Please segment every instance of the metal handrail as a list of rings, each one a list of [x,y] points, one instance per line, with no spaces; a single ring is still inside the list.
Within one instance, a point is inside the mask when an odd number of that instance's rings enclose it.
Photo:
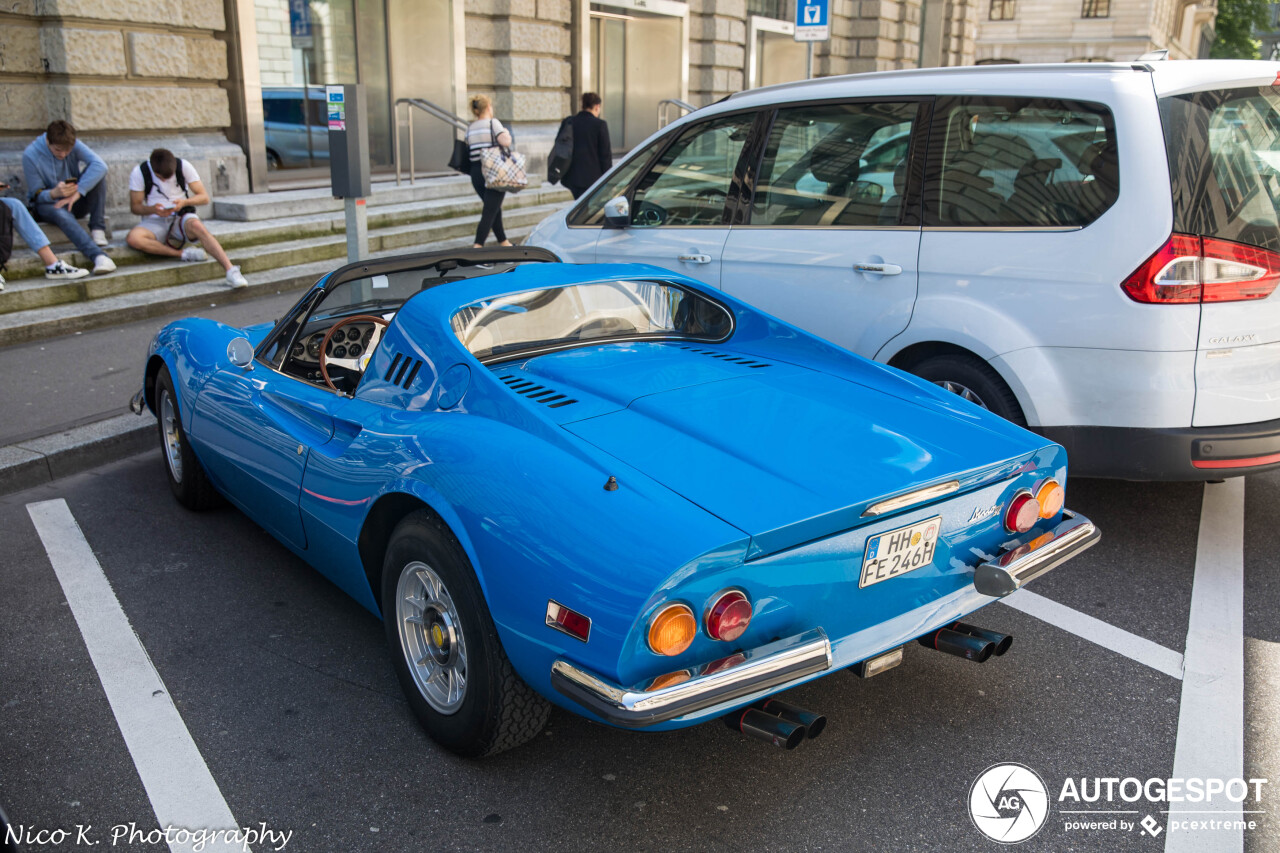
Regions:
[[[403,104],[410,109],[405,110],[407,119],[404,123],[408,132],[409,162],[409,181],[412,186],[415,182],[415,156],[412,107],[418,109],[437,119],[449,124],[456,130],[465,131],[469,125],[461,118],[436,104],[421,98],[401,98],[396,100],[394,109],[396,122],[394,145],[394,154],[397,186],[401,185],[400,120],[400,108]]]
[[[671,98],[659,101],[657,108],[657,119],[659,128],[664,127],[673,120],[669,117],[670,108],[675,107],[683,111],[683,115],[696,111],[698,108],[684,101],[677,99]]]

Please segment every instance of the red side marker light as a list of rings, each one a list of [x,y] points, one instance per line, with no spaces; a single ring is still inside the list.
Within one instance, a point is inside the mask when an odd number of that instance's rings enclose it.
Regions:
[[[546,615],[546,624],[550,627],[584,642],[588,641],[591,625],[590,618],[566,607],[553,600],[549,600]]]

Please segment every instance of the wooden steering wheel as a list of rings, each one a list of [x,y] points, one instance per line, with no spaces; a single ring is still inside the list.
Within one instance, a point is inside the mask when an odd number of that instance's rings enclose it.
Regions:
[[[326,385],[333,391],[339,392],[328,374],[328,364],[332,363],[358,373],[363,373],[361,359],[365,354],[372,353],[380,340],[384,329],[389,325],[389,321],[375,315],[354,315],[341,320],[330,328],[322,341],[318,356],[321,373]],[[327,355],[328,346],[335,333],[346,325],[360,321],[373,323],[375,327],[371,338],[363,354],[354,358],[332,358]]]

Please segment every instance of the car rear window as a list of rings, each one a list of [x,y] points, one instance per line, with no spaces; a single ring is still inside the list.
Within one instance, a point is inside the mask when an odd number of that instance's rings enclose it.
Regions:
[[[684,339],[712,342],[725,340],[733,331],[733,316],[720,304],[680,286],[668,282],[619,280],[516,293],[478,302],[458,310],[452,318],[452,329],[460,341],[479,359],[486,362],[564,348],[619,340]]]
[[[1277,213],[1277,202],[1280,198],[1280,94],[1270,88],[1247,87],[1198,92],[1161,99],[1161,112],[1171,180],[1175,231],[1245,243],[1280,252],[1280,218]]]
[[[925,225],[946,228],[1055,228],[1087,226],[1113,205],[1119,194],[1119,173],[1114,123],[1111,111],[1101,104],[1055,99],[988,97],[940,97],[931,132],[930,161],[925,190]]]

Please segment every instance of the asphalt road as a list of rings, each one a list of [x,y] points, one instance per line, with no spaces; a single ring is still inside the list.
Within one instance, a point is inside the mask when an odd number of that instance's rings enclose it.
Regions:
[[[64,845],[30,845],[31,850],[75,849],[75,828],[89,825],[100,849],[154,851],[165,846],[111,841],[112,826],[156,830],[157,819],[27,505],[64,498],[238,823],[291,832],[289,851],[527,850],[532,849],[653,851],[758,850],[987,851],[1001,848],[978,833],[966,810],[969,788],[985,767],[1017,761],[1039,772],[1054,800],[1067,777],[1169,777],[1174,765],[1183,682],[1137,660],[999,603],[984,609],[972,621],[1017,636],[1011,653],[981,666],[908,645],[904,665],[866,682],[841,672],[789,692],[788,700],[829,715],[827,733],[789,753],[749,741],[715,723],[662,735],[617,731],[556,709],[544,734],[529,745],[482,762],[463,761],[437,749],[413,720],[391,670],[380,623],[231,507],[196,515],[180,508],[167,492],[158,451],[0,499],[5,546],[0,564],[0,801],[16,825],[73,832]],[[1077,481],[1069,486],[1068,504],[1093,518],[1105,533],[1101,545],[1032,584],[1038,594],[1181,654],[1186,643],[1203,487]],[[1280,474],[1249,479],[1244,511],[1245,775],[1280,780],[1280,527]],[[1060,802],[1039,834],[1017,847],[1027,851],[1162,850],[1167,836],[1104,830],[1066,830]],[[1280,850],[1280,815],[1258,814],[1259,828],[1244,835],[1247,853]],[[1266,792],[1252,810],[1275,810]]]

